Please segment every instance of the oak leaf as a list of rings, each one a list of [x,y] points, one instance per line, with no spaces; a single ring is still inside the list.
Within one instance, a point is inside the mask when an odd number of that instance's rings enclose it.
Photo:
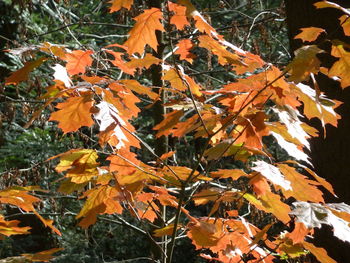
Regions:
[[[190,25],[189,21],[187,20],[186,13],[186,7],[181,5],[176,4],[172,2],[168,1],[169,12],[170,11],[174,13],[175,14],[171,16],[170,21],[171,24],[175,25],[178,30],[183,30],[185,27],[186,26]]]
[[[110,13],[118,11],[123,7],[129,10],[130,10],[131,7],[134,1],[135,0],[112,0],[108,2],[113,5],[110,8]]]
[[[22,68],[14,72],[12,72],[10,76],[5,79],[5,85],[15,84],[13,85],[15,85],[19,83],[28,79],[28,77],[29,73],[39,66],[45,61],[48,60],[45,58],[39,58],[39,59],[32,61],[26,62]]]
[[[84,74],[86,70],[86,67],[90,67],[92,64],[93,59],[89,56],[94,52],[90,50],[85,51],[81,50],[75,50],[70,53],[66,53],[65,58],[64,60],[67,61],[66,67],[67,71],[70,75],[75,75],[80,73]]]
[[[77,131],[80,127],[85,126],[89,127],[95,123],[91,117],[91,109],[94,102],[90,93],[88,93],[80,97],[73,97],[69,98],[64,102],[57,104],[56,106],[59,110],[51,114],[49,121],[59,121],[58,127],[62,129],[64,133],[72,132]]]
[[[335,57],[339,58],[339,60],[335,62],[329,71],[329,77],[336,77],[341,79],[340,82],[343,89],[349,86],[350,86],[350,77],[348,73],[349,73],[350,69],[350,52],[349,52],[345,50],[343,45],[339,44],[341,45],[333,45],[331,54]]]
[[[191,40],[189,39],[182,39],[184,40],[180,40],[177,46],[178,48],[175,53],[175,54],[180,55],[180,59],[183,60],[185,60],[192,64],[193,62],[193,60],[196,56],[192,53],[189,51],[193,48],[193,44]]]
[[[301,31],[303,31],[294,37],[296,39],[300,39],[305,42],[312,42],[316,40],[319,36],[321,33],[325,32],[325,30],[321,28],[315,27],[310,27],[306,28],[300,28]]]
[[[124,44],[128,49],[128,54],[138,53],[142,54],[146,45],[149,45],[153,50],[157,50],[158,43],[156,35],[156,30],[164,31],[164,27],[160,21],[163,19],[163,15],[160,9],[156,8],[152,8],[144,11],[143,13],[133,19],[137,22],[136,23],[129,33],[129,38]]]
[[[329,257],[326,250],[322,248],[314,246],[312,243],[304,242],[302,244],[304,248],[308,250],[316,257],[319,262],[324,263],[337,263],[336,261]]]
[[[48,262],[55,257],[52,254],[56,253],[64,249],[62,248],[54,248],[52,249],[51,249],[35,253],[36,254],[22,254],[25,258],[33,262]]]

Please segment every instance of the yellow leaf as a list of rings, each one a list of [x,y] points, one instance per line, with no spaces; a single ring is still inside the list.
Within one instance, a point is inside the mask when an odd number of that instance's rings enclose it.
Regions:
[[[172,235],[174,228],[174,224],[171,224],[167,226],[160,229],[156,229],[153,236],[157,237],[161,237],[167,235],[169,236]],[[177,228],[178,229],[182,227],[181,225],[178,225]]]
[[[333,45],[332,50],[332,55],[341,59],[335,62],[329,71],[329,77],[337,77],[341,79],[341,86],[343,89],[349,86],[350,86],[350,73],[349,75],[350,67],[350,52],[347,52],[344,48],[344,46],[340,44],[341,45]]]
[[[291,63],[286,67],[286,71],[289,71],[290,75],[289,80],[298,83],[309,79],[310,74],[313,73],[315,74],[319,72],[320,65],[320,61],[316,55],[321,53],[324,51],[320,49],[315,45],[309,46],[304,46],[295,51],[295,57]]]

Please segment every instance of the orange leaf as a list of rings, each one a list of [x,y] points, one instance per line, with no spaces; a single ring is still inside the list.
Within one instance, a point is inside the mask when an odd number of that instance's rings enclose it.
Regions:
[[[154,130],[158,130],[157,135],[157,137],[160,137],[164,135],[166,136],[171,134],[172,132],[172,130],[171,129],[178,123],[180,118],[183,116],[184,112],[181,110],[175,110],[175,111],[168,113],[164,116],[164,120],[153,128]]]
[[[302,244],[304,248],[310,251],[317,259],[318,260],[322,263],[337,263],[336,261],[329,257],[326,250],[322,248],[314,246],[312,243],[304,242]]]
[[[253,186],[253,189],[256,194],[258,197],[265,194],[267,192],[265,191],[270,191],[270,187],[267,181],[264,177],[259,174],[256,174],[249,182],[249,184]]]
[[[110,61],[113,65],[117,67],[124,72],[131,75],[134,75],[134,69],[129,67],[125,61],[124,61],[121,56],[125,53],[119,52],[117,52],[106,49],[105,51],[110,54],[114,56],[115,59]]]
[[[174,53],[180,55],[180,59],[183,60],[185,60],[192,64],[193,62],[193,60],[196,56],[189,51],[193,48],[193,44],[191,40],[189,39],[183,39],[185,40],[180,40],[177,46],[178,46],[178,50]]]
[[[130,9],[132,5],[134,0],[112,0],[108,2],[113,5],[110,8],[110,13],[118,11],[123,7],[129,10],[131,10]]]
[[[29,227],[20,227],[17,225],[21,222],[17,220],[6,221],[3,216],[4,215],[0,215],[0,239],[4,238],[1,235],[9,236],[14,235],[30,234],[29,230],[32,229]]]
[[[215,178],[223,179],[226,178],[230,178],[233,180],[237,180],[241,177],[248,177],[248,176],[243,170],[237,169],[220,169],[217,171],[211,172],[210,175],[211,176]]]
[[[169,11],[170,11],[174,12],[174,16],[173,14],[170,19],[170,23],[175,25],[178,30],[182,30],[186,27],[184,26],[190,25],[189,21],[187,20],[186,13],[186,7],[181,5],[176,4],[172,2],[168,1],[168,3]]]
[[[84,74],[86,70],[86,67],[88,67],[92,65],[92,58],[89,56],[94,52],[90,50],[86,51],[80,50],[76,50],[66,54],[65,59],[67,62],[66,66],[67,72],[71,75],[79,74],[80,73]]]
[[[350,20],[348,15],[344,15],[339,18],[339,19],[345,35],[348,36],[350,36]]]
[[[46,58],[39,58],[39,59],[32,61],[26,62],[22,68],[14,72],[12,72],[10,76],[5,79],[5,85],[15,84],[13,85],[15,85],[23,81],[27,80],[29,73],[35,69],[36,67],[40,66],[43,62],[47,60]]]
[[[321,28],[315,27],[310,27],[306,28],[302,28],[299,30],[303,31],[294,37],[296,39],[300,39],[304,42],[312,42],[316,40],[319,36],[321,33],[325,32],[325,30]]]
[[[91,117],[90,109],[93,105],[93,101],[90,94],[80,97],[74,97],[68,98],[66,102],[64,102],[57,104],[56,108],[60,109],[59,110],[51,114],[50,121],[54,120],[59,122],[58,127],[62,129],[64,133],[73,132],[79,129],[80,127],[85,126],[90,127],[94,122]]]
[[[153,65],[155,64],[159,64],[162,60],[159,59],[153,56],[149,53],[147,53],[144,57],[140,59],[136,58],[131,58],[131,60],[125,64],[127,67],[132,68],[144,68],[148,69],[149,68]]]
[[[305,237],[310,231],[303,223],[299,222],[295,222],[295,226],[294,230],[290,233],[289,232],[286,236],[292,240],[293,244],[295,244],[300,243],[304,241]]]
[[[307,201],[319,203],[319,202],[323,203],[324,201],[322,193],[315,185],[317,182],[309,180],[303,175],[297,172],[295,168],[285,164],[277,164],[278,167],[287,180],[291,183],[292,190],[287,190],[281,189],[285,197],[288,198],[292,196],[299,201]]]
[[[48,262],[52,259],[55,258],[51,255],[58,252],[64,249],[62,248],[54,248],[52,249],[51,249],[43,251],[33,254],[22,254],[22,256],[23,256],[27,259],[34,262]]]
[[[218,56],[218,62],[222,65],[230,64],[235,65],[233,64],[240,65],[245,65],[241,62],[241,58],[237,55],[227,50],[224,45],[223,45],[218,41],[208,36],[204,35],[198,37],[199,41],[199,46],[205,48],[211,52],[215,55]]]
[[[129,33],[129,38],[124,44],[128,49],[128,54],[138,53],[142,55],[144,48],[147,44],[155,50],[157,50],[158,43],[156,35],[156,30],[164,31],[164,27],[160,21],[163,19],[163,15],[160,9],[156,8],[146,9],[142,14],[138,15],[140,16],[135,17],[136,23]]]

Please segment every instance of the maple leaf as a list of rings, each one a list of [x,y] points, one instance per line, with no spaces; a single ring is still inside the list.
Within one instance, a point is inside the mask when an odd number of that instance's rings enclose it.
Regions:
[[[321,33],[325,32],[325,30],[321,28],[315,27],[310,27],[306,28],[300,28],[301,31],[303,31],[294,37],[296,39],[300,39],[305,42],[312,42],[316,40],[319,36]]]
[[[340,44],[341,45],[333,45],[332,48],[332,53],[331,51],[332,56],[340,58],[339,59],[339,60],[335,62],[329,71],[329,77],[336,77],[341,79],[340,84],[341,82],[341,86],[343,89],[349,86],[350,86],[350,77],[348,73],[349,73],[350,67],[350,52],[347,52],[344,48],[344,46]]]
[[[134,0],[111,0],[107,3],[113,4],[112,5],[110,8],[110,13],[118,11],[123,7],[129,10],[133,4]]]
[[[85,126],[89,127],[94,124],[94,122],[91,117],[91,109],[93,105],[94,101],[92,99],[91,93],[87,93],[83,96],[79,97],[74,97],[68,98],[65,102],[59,103],[56,106],[59,110],[51,114],[50,121],[59,121],[58,127],[62,129],[64,133],[73,132],[79,129],[80,127]]]
[[[189,39],[182,39],[184,40],[180,40],[177,46],[178,48],[175,53],[176,54],[180,55],[180,59],[183,60],[185,60],[192,64],[193,63],[193,59],[197,57],[189,51],[193,48],[193,44],[191,40]]]
[[[81,50],[75,50],[70,53],[66,53],[64,60],[67,61],[66,67],[67,71],[70,75],[75,75],[80,73],[84,74],[86,70],[86,67],[88,67],[92,65],[92,58],[89,56],[94,52],[90,50],[85,51]]]
[[[29,73],[35,69],[36,68],[40,66],[43,62],[47,60],[46,58],[39,58],[39,59],[32,61],[30,61],[26,62],[22,68],[14,72],[12,72],[10,76],[5,79],[5,85],[9,85],[12,84],[16,85],[21,82],[27,80],[28,78]]]
[[[138,53],[142,54],[146,45],[148,45],[155,50],[157,50],[158,43],[156,35],[156,30],[164,31],[164,27],[160,21],[163,19],[163,15],[160,9],[156,8],[152,8],[150,9],[144,10],[144,12],[138,16],[133,19],[137,22],[136,23],[129,33],[129,38],[124,44],[128,49],[128,54]]]

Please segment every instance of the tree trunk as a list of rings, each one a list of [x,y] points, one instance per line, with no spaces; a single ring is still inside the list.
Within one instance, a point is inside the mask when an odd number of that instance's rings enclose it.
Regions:
[[[317,81],[321,89],[329,98],[338,100],[345,103],[336,110],[342,117],[337,128],[327,125],[325,135],[319,121],[312,120],[308,123],[320,131],[320,137],[311,140],[311,154],[312,160],[315,170],[318,175],[327,179],[333,186],[335,191],[339,198],[335,198],[329,194],[325,196],[326,202],[345,202],[350,204],[350,170],[348,166],[350,161],[350,88],[342,90],[338,83],[325,77],[318,77]],[[294,36],[301,32],[298,29],[313,26],[325,29],[327,33],[324,38],[338,39],[345,42],[350,43],[349,38],[345,37],[339,23],[339,17],[344,13],[333,8],[317,9],[312,5],[320,0],[285,0],[287,21],[291,52],[302,46],[301,40],[295,40]],[[323,247],[327,249],[329,255],[339,262],[350,262],[350,245],[340,241],[332,235],[332,230],[324,227],[320,230],[317,230],[315,244]],[[334,58],[327,56],[321,56],[322,65],[329,67],[334,62]],[[345,7],[350,7],[349,0],[333,1]],[[323,42],[321,49],[327,49],[331,48],[329,42]]]

